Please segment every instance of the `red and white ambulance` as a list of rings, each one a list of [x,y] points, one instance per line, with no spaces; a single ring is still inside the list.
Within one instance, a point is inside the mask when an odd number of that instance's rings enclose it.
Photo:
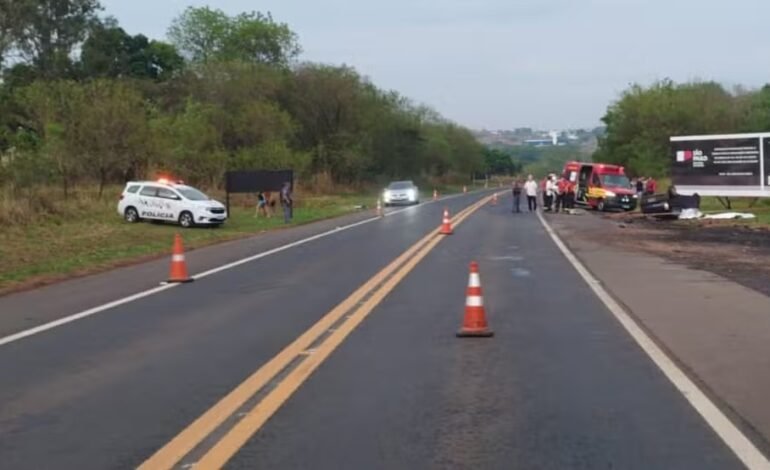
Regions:
[[[613,209],[621,209],[627,211],[632,211],[637,207],[638,197],[630,182],[622,166],[610,164],[572,161],[565,164],[563,176],[576,186],[575,193],[575,203],[601,211]]]

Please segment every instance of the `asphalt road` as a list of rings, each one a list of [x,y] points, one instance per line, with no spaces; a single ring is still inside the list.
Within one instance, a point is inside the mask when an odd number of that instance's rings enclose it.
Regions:
[[[226,468],[336,469],[469,468],[633,468],[718,469],[741,468],[738,460],[616,322],[557,249],[534,214],[510,214],[509,199],[496,206],[484,205],[426,254],[296,390],[230,460]],[[0,347],[0,469],[120,469],[137,467],[389,263],[436,228],[444,204],[456,213],[481,197],[470,194],[439,204],[429,204],[343,231],[185,285],[143,298],[87,318]],[[464,294],[471,259],[480,262],[487,311],[494,339],[455,339],[463,314]],[[192,464],[229,431],[226,425],[178,462],[178,467]],[[290,369],[270,382],[276,390],[291,379]],[[48,307],[57,300],[49,296],[37,300]]]

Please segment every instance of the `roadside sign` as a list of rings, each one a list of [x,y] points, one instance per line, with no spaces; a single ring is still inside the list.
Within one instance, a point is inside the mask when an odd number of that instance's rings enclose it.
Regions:
[[[701,196],[770,197],[770,133],[754,133],[750,134],[707,135],[671,137],[671,173],[672,181],[679,194],[688,195],[697,194]]]

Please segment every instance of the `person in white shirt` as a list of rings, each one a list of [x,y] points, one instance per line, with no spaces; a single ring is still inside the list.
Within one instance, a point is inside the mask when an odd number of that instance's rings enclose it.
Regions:
[[[524,189],[527,197],[529,211],[537,210],[537,182],[534,180],[532,175],[530,174],[527,179],[524,185]]]
[[[544,210],[549,212],[553,210],[553,205],[555,197],[557,193],[557,185],[555,181],[555,175],[549,174],[547,179],[545,191],[546,191],[545,204]]]

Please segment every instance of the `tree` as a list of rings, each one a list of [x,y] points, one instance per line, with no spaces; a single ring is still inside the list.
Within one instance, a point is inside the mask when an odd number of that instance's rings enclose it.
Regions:
[[[100,198],[106,185],[110,181],[126,180],[131,175],[135,175],[147,163],[150,136],[147,118],[147,112],[143,97],[126,83],[113,80],[98,80],[89,82],[83,86],[83,96],[85,100],[73,120],[77,121],[77,143],[83,163],[88,170],[88,175],[98,180]],[[100,103],[92,107],[91,103]]]
[[[300,145],[313,153],[313,172],[325,173],[337,179],[349,171],[345,156],[347,152],[360,143],[362,124],[361,120],[364,88],[360,78],[356,72],[349,68],[306,64],[296,70],[287,90],[286,102],[291,116],[301,125],[298,137]]]
[[[41,77],[47,79],[64,78],[72,75],[71,56],[76,46],[85,39],[88,29],[97,19],[96,14],[102,8],[98,0],[9,0],[18,4],[19,24],[14,34],[16,47],[26,61],[34,65]]]
[[[19,29],[22,22],[22,6],[23,2],[20,0],[0,0],[0,66],[3,65],[6,53],[10,50],[17,38],[20,30]]]
[[[594,160],[620,164],[628,167],[631,173],[658,176],[667,174],[669,166],[669,140],[671,136],[682,135],[737,132],[741,130],[743,119],[733,96],[720,85],[712,82],[702,82],[679,84],[666,80],[646,88],[636,85],[625,91],[619,100],[610,106],[602,120],[606,125],[606,132],[599,140],[599,148],[594,156]]]
[[[757,92],[745,95],[742,103],[746,105],[745,120],[742,130],[746,132],[766,132],[770,131],[770,85],[766,85]]]
[[[169,30],[168,35],[172,42],[186,57],[195,62],[204,63],[212,61],[228,61],[235,60],[284,67],[297,57],[301,50],[296,36],[286,24],[274,22],[271,15],[257,12],[243,13],[231,18],[219,9],[188,7],[183,14],[174,20]]]
[[[75,117],[82,108],[84,101],[81,88],[71,81],[59,81],[55,82],[37,82],[24,89],[20,89],[18,99],[22,105],[25,116],[24,128],[32,130],[38,137],[39,146],[35,150],[40,152],[53,162],[65,199],[69,196],[69,191],[75,179],[82,174],[83,166],[79,156],[77,141],[78,131]]]
[[[105,77],[115,78],[128,77],[141,79],[167,80],[185,64],[183,59],[172,45],[157,41],[151,41],[141,34],[133,36],[129,35],[111,19],[93,26],[82,48],[80,62],[80,71],[83,76],[88,78]]]
[[[485,165],[488,173],[499,175],[512,175],[517,169],[517,167],[509,154],[501,150],[488,148],[484,150]]]

